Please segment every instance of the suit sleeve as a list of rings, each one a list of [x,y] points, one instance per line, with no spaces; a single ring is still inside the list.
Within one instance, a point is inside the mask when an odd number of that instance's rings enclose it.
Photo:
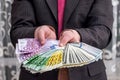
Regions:
[[[12,4],[11,19],[11,23],[12,25],[10,33],[11,40],[14,46],[15,46],[15,43],[16,45],[18,39],[21,38],[33,38],[34,36],[34,30],[36,29],[35,25],[36,27],[35,23],[36,25],[35,21],[36,23],[35,19],[34,10],[31,3],[29,1],[31,0],[14,0],[13,4]]]
[[[80,35],[81,37],[81,41],[91,45],[102,49],[106,47],[110,41],[112,36],[111,29],[112,31],[113,17],[113,16],[111,0],[94,0],[94,2],[89,13],[86,21],[87,27],[85,28],[76,29]]]

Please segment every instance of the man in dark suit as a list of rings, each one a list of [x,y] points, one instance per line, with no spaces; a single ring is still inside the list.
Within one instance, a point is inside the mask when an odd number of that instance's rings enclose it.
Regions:
[[[111,0],[65,0],[65,3],[63,15],[60,17],[63,17],[62,22],[61,30],[58,34],[59,28],[59,24],[58,20],[59,20],[58,16],[59,10],[57,9],[58,5],[59,4],[57,0],[16,0],[13,2],[12,9],[12,27],[10,32],[11,38],[11,40],[14,46],[17,42],[18,39],[23,38],[37,38],[40,42],[40,43],[44,45],[46,39],[59,39],[60,41],[59,45],[62,46],[66,45],[69,42],[83,42],[101,49],[105,48],[109,43],[111,39],[111,32],[113,20],[112,13],[112,7]],[[66,70],[64,68],[62,72],[66,71],[68,72],[62,73],[68,76],[67,80],[78,80],[107,80],[105,71],[105,67],[103,62],[104,61],[100,60],[85,66],[81,67],[70,68]],[[57,69],[41,74],[40,73],[34,74],[32,74],[28,71],[21,67],[20,78],[20,80],[57,80],[58,78],[58,74],[59,70]],[[58,80],[62,80],[64,79],[60,79]]]

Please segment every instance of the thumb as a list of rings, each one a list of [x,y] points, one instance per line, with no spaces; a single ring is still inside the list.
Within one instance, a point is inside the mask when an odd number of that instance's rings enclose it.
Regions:
[[[64,36],[60,38],[59,46],[62,47],[66,45],[70,40],[70,37]]]
[[[45,32],[43,31],[42,30],[39,36],[39,40],[42,46],[43,45],[44,45],[46,41],[45,36]]]

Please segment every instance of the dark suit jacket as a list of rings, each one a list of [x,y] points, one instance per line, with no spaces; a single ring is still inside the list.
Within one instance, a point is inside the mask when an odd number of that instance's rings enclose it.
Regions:
[[[105,48],[107,46],[111,39],[111,32],[113,20],[112,7],[111,0],[66,0],[65,10],[64,15],[63,26],[63,30],[66,29],[73,29],[77,31],[81,37],[81,41],[91,45],[97,47],[101,49]],[[43,25],[50,25],[54,27],[56,31],[56,36],[57,34],[57,30],[58,26],[57,21],[57,0],[15,0],[12,6],[12,26],[10,34],[11,34],[11,40],[14,46],[17,43],[17,39],[22,38],[33,38],[34,36],[34,32],[37,27]],[[105,67],[101,59],[100,61],[93,63],[87,66],[88,71],[91,76],[99,73],[105,70]],[[69,69],[69,73],[71,80],[73,75],[76,79],[73,80],[80,80],[79,79],[79,73],[81,73],[79,70],[79,68],[71,68]]]

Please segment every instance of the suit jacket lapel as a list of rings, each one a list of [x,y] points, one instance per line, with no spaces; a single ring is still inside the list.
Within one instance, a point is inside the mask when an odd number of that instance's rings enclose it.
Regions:
[[[53,14],[57,22],[57,0],[46,0],[47,3]]]
[[[67,22],[70,16],[75,8],[79,2],[79,0],[66,0],[65,10],[64,17],[64,24]]]
[[[66,0],[65,8],[64,17],[64,23],[63,21],[64,25],[68,20],[73,11],[77,5],[79,1],[80,0]],[[46,0],[46,1],[52,12],[57,22],[57,0]]]

